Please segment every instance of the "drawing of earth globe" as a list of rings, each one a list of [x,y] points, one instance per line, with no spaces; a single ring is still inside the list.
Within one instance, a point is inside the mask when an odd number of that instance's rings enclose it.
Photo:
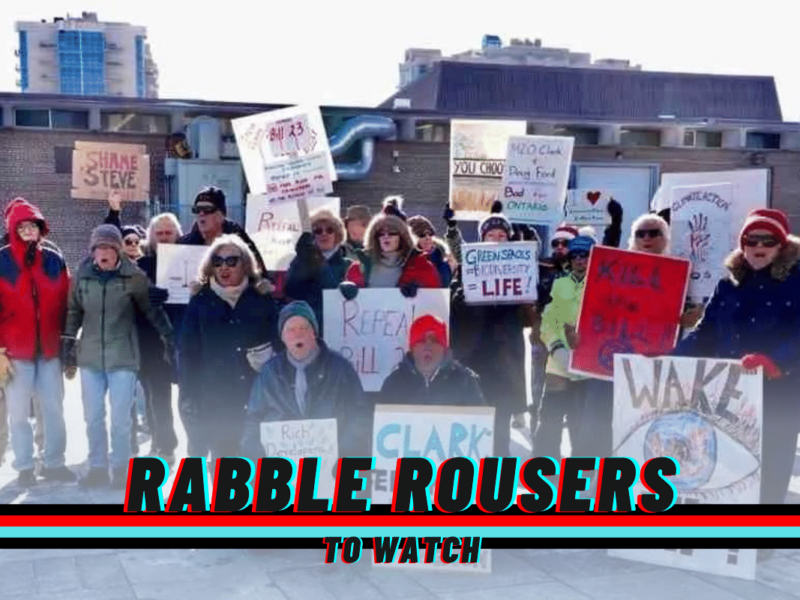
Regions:
[[[661,416],[655,419],[646,433],[644,441],[644,457],[646,461],[656,457],[665,456],[674,458],[680,466],[680,473],[670,478],[678,491],[686,491],[700,488],[712,478],[717,462],[717,439],[714,427],[706,420],[694,412],[678,412]]]

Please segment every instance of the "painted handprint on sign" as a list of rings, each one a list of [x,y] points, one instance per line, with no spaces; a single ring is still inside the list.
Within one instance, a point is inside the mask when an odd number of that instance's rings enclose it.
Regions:
[[[691,262],[696,263],[700,262],[706,262],[709,258],[711,235],[708,231],[708,217],[701,213],[693,216],[689,222]]]

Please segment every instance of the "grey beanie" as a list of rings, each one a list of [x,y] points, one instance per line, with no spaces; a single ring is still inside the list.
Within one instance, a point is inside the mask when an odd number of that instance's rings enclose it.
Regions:
[[[319,337],[319,325],[316,317],[310,305],[304,301],[293,301],[285,306],[279,313],[278,324],[278,329],[279,335],[282,335],[285,323],[292,317],[297,316],[304,318],[310,323],[314,331],[316,337]]]
[[[90,251],[94,251],[97,246],[101,244],[106,244],[113,247],[119,253],[122,249],[122,236],[119,230],[116,226],[109,224],[101,224],[92,231],[90,238]]]

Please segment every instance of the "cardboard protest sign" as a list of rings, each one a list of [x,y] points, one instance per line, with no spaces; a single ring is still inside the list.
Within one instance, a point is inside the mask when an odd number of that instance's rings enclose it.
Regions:
[[[407,352],[409,329],[415,319],[426,314],[431,314],[449,323],[450,306],[449,289],[419,289],[415,298],[405,298],[397,288],[359,289],[358,295],[352,300],[346,300],[339,290],[323,290],[323,338],[331,349],[340,353],[352,363],[360,377],[364,390],[369,392],[380,391],[384,380]]]
[[[738,361],[703,358],[673,357],[647,358],[642,356],[617,354],[615,358],[613,429],[614,455],[633,458],[641,465],[655,456],[671,456],[680,463],[680,473],[669,478],[678,493],[678,503],[741,504],[758,504],[760,499],[763,383],[763,373],[743,371]],[[755,574],[755,550],[639,550],[610,550],[612,556],[721,575],[753,579]],[[632,489],[633,496],[647,492],[638,481]]]
[[[307,457],[320,458],[319,463],[317,497],[333,498],[335,488],[336,468],[338,461],[338,440],[337,419],[319,419],[267,422],[261,422],[260,438],[266,457],[282,457],[292,459],[296,464],[299,459]]]
[[[394,486],[397,459],[408,456],[428,457],[436,470],[445,459],[461,456],[474,459],[478,464],[482,458],[493,456],[494,407],[422,406],[386,405],[376,404],[374,414],[373,437],[373,454],[375,461],[375,468],[371,473],[372,504],[391,504]],[[435,489],[434,483],[430,488],[432,495]]]
[[[671,229],[672,255],[690,260],[692,265],[688,294],[690,298],[701,301],[712,296],[717,283],[725,274],[724,260],[734,248],[730,243],[732,195],[733,189],[731,183],[719,183],[694,186],[677,186],[672,188],[671,215]]]
[[[174,304],[188,304],[191,297],[189,283],[199,280],[199,269],[208,248],[204,246],[181,245],[175,244],[162,244],[157,245],[157,263],[156,286],[167,289],[169,293],[167,303]]]
[[[332,181],[336,181],[336,173],[320,111],[318,107],[292,107],[232,120],[232,125],[250,190],[255,194],[265,194],[270,200],[285,201],[295,201],[314,196],[324,196],[332,191]]]
[[[480,220],[489,212],[493,202],[499,200],[509,137],[525,135],[527,126],[525,121],[485,121],[451,120],[450,152],[451,164],[449,197],[451,208],[455,211],[457,220]]]
[[[537,257],[538,251],[537,242],[510,242],[506,243],[482,243],[464,244],[462,251],[464,263],[462,267],[462,274],[466,302],[470,304],[493,303],[534,303],[537,299],[538,265]]]
[[[753,209],[767,207],[770,191],[770,169],[742,169],[741,170],[710,172],[662,173],[660,186],[654,195],[651,203],[652,209],[658,212],[671,207],[673,197],[672,188],[678,186],[694,186],[724,182],[730,183],[732,187],[730,212],[731,216],[731,225],[730,236],[732,248],[738,247],[738,240],[739,232],[749,212]]]
[[[84,142],[76,140],[73,152],[71,197],[76,199],[99,200],[107,200],[112,190],[120,191],[123,201],[148,201],[150,193],[150,158],[144,145]]]
[[[615,354],[649,353],[653,352],[668,353],[674,347],[679,331],[679,320],[683,309],[688,281],[690,265],[686,260],[600,246],[594,246],[591,251],[577,327],[580,343],[571,353],[570,372],[595,378],[612,380]]]
[[[574,143],[574,137],[535,136],[511,137],[508,142],[506,165],[503,175],[502,192],[503,212],[511,222],[549,225],[560,221],[567,187]]]
[[[267,271],[286,271],[295,255],[295,246],[302,233],[298,203],[290,201],[275,201],[264,195],[248,195],[245,222],[246,230],[258,249],[264,261]],[[309,212],[325,209],[339,217],[341,203],[338,197],[315,197],[306,199]]]
[[[581,227],[585,226],[604,227],[611,223],[611,218],[608,212],[608,205],[611,200],[620,195],[607,190],[587,189],[568,190],[564,206],[564,221],[569,224]]]

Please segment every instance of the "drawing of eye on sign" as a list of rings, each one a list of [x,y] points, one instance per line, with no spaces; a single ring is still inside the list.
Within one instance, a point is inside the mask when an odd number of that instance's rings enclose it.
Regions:
[[[680,465],[680,473],[671,479],[682,501],[719,504],[758,504],[760,499],[763,374],[744,371],[738,361],[681,357],[648,358],[638,355],[616,354],[615,359],[613,428],[615,455],[633,458],[641,464],[656,456],[672,456]],[[633,489],[634,494],[643,493],[642,489]]]
[[[359,375],[364,390],[369,392],[380,391],[385,379],[408,351],[408,339],[410,326],[416,318],[426,314],[434,315],[449,323],[450,306],[448,289],[419,289],[415,298],[405,298],[397,288],[360,289],[354,300],[346,300],[338,290],[324,290],[323,295],[323,338],[331,349],[340,353],[351,362]]]
[[[199,269],[208,248],[204,246],[199,246],[168,244],[157,244],[157,262],[156,285],[169,291],[169,295],[166,302],[170,304],[188,304],[191,297],[190,284],[199,280]]]
[[[337,177],[319,107],[292,107],[231,120],[249,188],[256,194],[265,194],[272,199],[285,200],[296,200],[313,196],[324,196],[332,191],[332,183]]]
[[[286,271],[295,256],[295,247],[302,233],[300,214],[297,203],[292,201],[276,201],[265,195],[249,195],[247,199],[245,228],[258,249],[268,271]],[[334,197],[313,197],[306,200],[309,212],[312,213],[318,210],[327,210],[339,217],[341,206],[340,198]]]
[[[463,249],[464,263],[462,270],[465,298],[467,304],[506,303],[534,303],[537,298],[538,270],[538,246],[536,242],[511,242],[507,243],[482,243],[464,244]]]
[[[568,190],[564,206],[564,221],[569,224],[579,226],[607,226],[610,222],[610,216],[608,212],[608,203],[613,199],[620,203],[621,194],[607,190],[585,189]]]

